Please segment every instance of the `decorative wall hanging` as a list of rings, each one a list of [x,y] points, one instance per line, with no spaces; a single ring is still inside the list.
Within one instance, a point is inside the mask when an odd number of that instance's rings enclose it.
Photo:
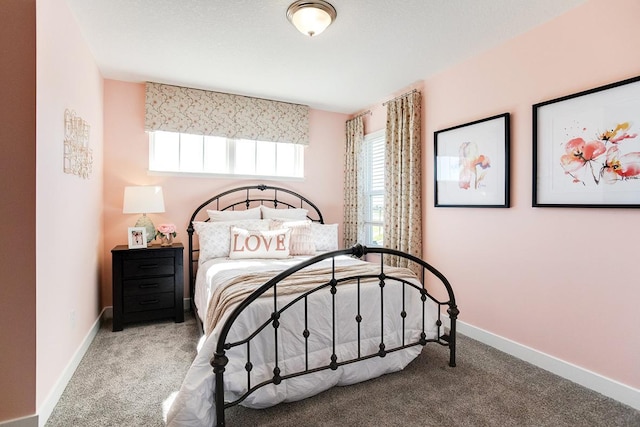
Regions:
[[[510,113],[498,115],[434,132],[435,148],[435,207],[495,207],[504,208],[509,207],[509,173]]]
[[[640,207],[640,76],[634,78],[533,105],[533,207]]]
[[[64,173],[73,174],[85,179],[88,179],[92,171],[92,150],[88,147],[89,143],[90,125],[80,117],[76,116],[74,111],[65,110],[64,123],[65,132],[64,141]]]

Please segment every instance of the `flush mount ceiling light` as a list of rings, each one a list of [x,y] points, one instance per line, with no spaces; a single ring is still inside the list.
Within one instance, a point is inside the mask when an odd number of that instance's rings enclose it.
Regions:
[[[298,0],[291,4],[287,10],[287,17],[292,24],[302,33],[311,37],[322,33],[336,18],[337,14],[335,9],[332,5],[325,1],[321,0],[310,1]]]

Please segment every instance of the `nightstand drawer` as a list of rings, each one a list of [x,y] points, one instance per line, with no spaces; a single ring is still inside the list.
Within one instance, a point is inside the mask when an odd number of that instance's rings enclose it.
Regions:
[[[136,279],[123,280],[123,296],[150,294],[153,293],[170,292],[174,291],[174,276],[166,276],[164,277]]]
[[[142,311],[157,310],[157,309],[174,308],[174,295],[171,291],[166,293],[162,293],[143,295],[134,295],[124,299],[124,312],[127,313]]]
[[[154,276],[167,275],[174,275],[174,257],[155,257],[153,258],[129,259],[125,259],[123,265],[123,274],[124,278],[130,278]]]

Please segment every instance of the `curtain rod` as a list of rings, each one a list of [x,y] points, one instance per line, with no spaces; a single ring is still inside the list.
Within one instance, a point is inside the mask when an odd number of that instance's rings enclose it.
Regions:
[[[372,114],[371,110],[367,110],[365,111],[360,113],[352,117],[352,119],[354,119],[363,116],[367,115],[371,115]]]
[[[389,103],[398,99],[405,97],[418,91],[417,89],[414,89],[410,91],[398,96],[391,99],[382,103],[383,106],[385,106]]]

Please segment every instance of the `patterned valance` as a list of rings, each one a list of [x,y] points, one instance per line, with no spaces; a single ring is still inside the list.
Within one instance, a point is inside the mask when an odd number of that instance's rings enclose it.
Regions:
[[[147,82],[146,87],[146,100],[145,129],[149,131],[156,130],[233,138],[292,143],[308,145],[309,137],[309,110],[308,106],[229,94]]]

